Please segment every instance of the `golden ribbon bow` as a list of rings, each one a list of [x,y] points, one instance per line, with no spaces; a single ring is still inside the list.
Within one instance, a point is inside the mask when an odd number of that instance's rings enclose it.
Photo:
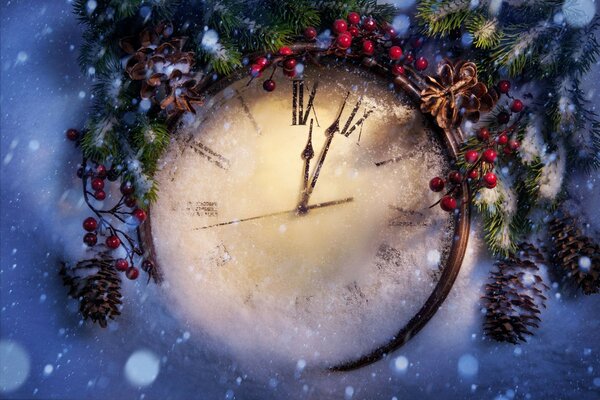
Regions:
[[[439,65],[437,78],[426,76],[427,87],[421,91],[422,102],[421,110],[426,113],[430,113],[436,120],[438,126],[445,129],[459,126],[462,121],[463,117],[474,122],[479,120],[480,112],[490,111],[498,99],[498,95],[495,90],[488,90],[485,84],[478,82],[476,65],[471,62],[459,61],[455,66],[450,60],[445,60]]]

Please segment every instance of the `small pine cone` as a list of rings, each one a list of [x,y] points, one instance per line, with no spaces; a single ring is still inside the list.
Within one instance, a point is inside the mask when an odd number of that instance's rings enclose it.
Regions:
[[[202,104],[203,100],[198,87],[198,83],[193,72],[193,68],[195,61],[194,53],[182,51],[187,38],[183,37],[178,38],[172,37],[173,29],[172,25],[163,23],[152,29],[144,29],[138,37],[129,37],[121,39],[120,46],[125,52],[131,55],[126,65],[125,69],[132,80],[141,81],[142,85],[140,92],[141,98],[150,99],[160,104],[161,109],[166,109],[169,114],[174,114],[178,112],[188,112],[195,113],[194,104]]]
[[[103,327],[107,326],[108,319],[112,319],[121,314],[119,308],[122,303],[121,298],[121,279],[117,271],[113,268],[111,260],[104,258],[81,261],[73,268],[69,268],[63,263],[61,267],[60,274],[63,278],[64,285],[69,287],[69,295],[80,302],[80,311],[84,319],[89,319]]]
[[[565,279],[578,287],[587,295],[600,292],[600,247],[595,243],[589,237],[585,236],[577,226],[577,221],[567,214],[559,217],[556,217],[550,221],[548,230],[550,235],[551,249],[550,253],[554,266],[565,274]]]
[[[485,335],[497,341],[505,341],[515,344],[521,341],[525,342],[528,335],[533,335],[532,328],[537,328],[540,321],[539,315],[541,306],[545,308],[546,297],[542,293],[549,288],[544,284],[539,272],[539,267],[530,259],[530,251],[522,250],[518,256],[512,254],[508,259],[496,262],[496,269],[490,273],[490,281],[485,288],[486,293],[483,297],[486,310],[484,325]]]

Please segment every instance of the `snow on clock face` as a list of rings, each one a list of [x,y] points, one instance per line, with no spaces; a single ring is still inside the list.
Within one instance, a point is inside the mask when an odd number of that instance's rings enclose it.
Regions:
[[[187,321],[236,352],[261,354],[328,365],[358,358],[387,343],[420,310],[438,282],[453,236],[453,217],[438,207],[429,208],[437,199],[428,189],[428,177],[446,172],[448,159],[436,136],[425,126],[422,115],[394,92],[384,80],[349,66],[305,69],[302,80],[276,79],[277,91],[266,93],[257,81],[248,85],[248,78],[230,81],[209,99],[193,120],[183,121],[157,175],[161,193],[150,214],[154,252],[171,298]]]

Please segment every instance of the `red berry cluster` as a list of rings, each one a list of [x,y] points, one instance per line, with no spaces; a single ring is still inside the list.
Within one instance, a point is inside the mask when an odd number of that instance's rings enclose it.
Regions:
[[[510,106],[510,111],[516,114],[520,113],[526,108],[522,100],[513,98],[509,93],[511,86],[510,82],[506,80],[502,80],[497,84],[497,88],[500,93],[505,95],[511,99]],[[498,124],[505,124],[509,123],[511,116],[507,111],[503,111],[498,114],[497,118]]]
[[[83,165],[78,168],[77,175],[82,179],[84,198],[88,206],[95,215],[86,218],[83,222],[83,228],[86,232],[82,241],[89,247],[95,247],[102,236],[104,247],[110,251],[123,247],[126,253],[126,258],[119,258],[114,261],[114,267],[119,271],[125,272],[128,279],[136,279],[139,275],[139,270],[134,265],[134,257],[143,255],[133,238],[110,222],[113,218],[123,223],[127,222],[126,218],[131,216],[140,223],[144,222],[147,217],[146,211],[138,206],[138,201],[135,195],[135,187],[130,181],[123,181],[120,186],[121,198],[112,208],[106,209],[97,208],[91,201],[92,197],[100,202],[106,199],[106,190],[111,183],[119,179],[120,173],[114,167],[109,170],[102,164],[96,164],[92,166],[85,159]],[[150,261],[146,259],[142,265],[143,269],[150,271]],[[110,220],[104,217],[110,215]]]
[[[460,191],[460,186],[465,180],[471,187],[475,191],[483,187],[490,189],[496,188],[497,182],[497,175],[493,172],[500,151],[506,156],[510,156],[521,146],[516,138],[515,133],[520,117],[510,127],[498,128],[496,132],[491,132],[489,128],[483,126],[477,133],[477,139],[469,144],[467,149],[464,153],[464,167],[450,172],[446,181],[440,177],[434,177],[429,184],[431,191],[440,192],[447,188],[447,192],[438,203],[444,211],[453,211],[457,205],[456,198]],[[518,114],[524,110],[524,103],[520,100],[512,99],[511,111]],[[510,88],[510,82],[504,80],[499,82],[497,86],[500,93],[508,95]],[[498,114],[498,121],[501,127],[510,121],[510,115],[504,111]]]
[[[428,67],[428,60],[422,56],[415,59],[415,53],[423,44],[422,37],[412,40],[412,50],[405,54],[402,46],[409,44],[398,37],[393,27],[387,24],[378,24],[372,17],[362,17],[356,12],[350,12],[346,19],[335,20],[332,26],[333,37],[329,47],[325,49],[319,49],[311,50],[316,53],[333,54],[342,57],[355,58],[369,60],[369,64],[376,63],[375,58],[395,76],[405,74],[405,65],[414,63],[415,69],[422,71]],[[276,88],[276,82],[272,79],[276,68],[281,67],[285,76],[296,77],[298,60],[306,54],[297,54],[289,47],[282,47],[277,54],[267,57],[262,56],[253,61],[250,67],[250,74],[253,79],[261,76],[265,69],[273,64],[273,71],[270,77],[263,82],[264,91],[273,92]],[[306,27],[304,31],[304,37],[308,42],[317,40],[318,32],[314,27]]]

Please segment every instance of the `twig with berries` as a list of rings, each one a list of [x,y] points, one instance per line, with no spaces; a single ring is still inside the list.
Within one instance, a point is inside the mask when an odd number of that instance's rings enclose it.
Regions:
[[[256,58],[250,67],[251,80],[260,77],[266,69],[273,67],[270,77],[263,82],[263,89],[272,93],[276,88],[276,83],[272,78],[277,69],[281,69],[284,75],[291,78],[297,77],[299,60],[308,59],[312,62],[318,64],[317,56],[333,55],[350,59],[358,60],[369,67],[376,66],[389,72],[392,76],[405,75],[409,64],[414,63],[414,68],[418,71],[424,71],[429,64],[426,58],[422,57],[415,58],[415,53],[423,44],[421,37],[410,40],[399,38],[394,29],[389,24],[378,24],[372,17],[361,17],[357,12],[350,12],[346,20],[340,19],[334,21],[332,28],[333,36],[319,37],[317,31],[314,27],[308,27],[304,29],[304,40],[309,43],[318,42],[315,46],[305,47],[298,52],[296,46],[288,47],[283,47],[274,55],[262,55]],[[402,48],[410,43],[413,49],[405,54]]]
[[[458,169],[453,170],[449,173],[447,181],[440,177],[435,177],[430,180],[429,185],[430,189],[435,192],[441,192],[446,188],[447,190],[442,198],[431,206],[439,205],[444,211],[453,212],[457,206],[457,200],[460,196],[460,189],[463,182],[468,183],[473,194],[483,188],[493,189],[497,186],[498,178],[496,172],[496,165],[500,152],[502,157],[510,157],[520,148],[520,143],[517,139],[516,134],[521,125],[524,107],[522,101],[513,98],[511,109],[513,113],[518,114],[517,118],[507,126],[511,119],[509,114],[505,111],[501,111],[497,116],[498,128],[483,127],[478,130],[475,138],[466,142],[463,147],[462,158],[457,162]],[[498,85],[499,92],[507,95],[511,84],[507,81],[501,81]]]
[[[117,271],[124,272],[128,279],[135,280],[139,275],[139,270],[135,265],[136,258],[142,257],[143,253],[138,244],[138,240],[113,223],[113,218],[122,224],[135,226],[144,222],[147,217],[146,211],[138,206],[138,202],[134,194],[135,190],[134,185],[129,181],[123,181],[120,186],[121,198],[110,208],[99,208],[94,204],[93,199],[100,202],[105,201],[107,196],[105,190],[108,182],[117,182],[122,175],[115,166],[109,170],[102,164],[95,163],[84,158],[82,163],[78,170],[77,174],[82,180],[82,188],[84,200],[88,207],[95,215],[86,218],[83,222],[83,229],[87,232],[83,238],[83,242],[90,247],[98,246],[98,237],[102,236],[104,240],[104,247],[111,252],[121,248],[125,251],[125,258],[110,258],[110,263]],[[142,269],[148,273],[148,280],[152,278],[156,279],[154,264],[149,260],[142,260]],[[72,129],[67,132],[67,136],[76,140],[79,135],[74,135]],[[105,264],[108,257],[104,257]]]

